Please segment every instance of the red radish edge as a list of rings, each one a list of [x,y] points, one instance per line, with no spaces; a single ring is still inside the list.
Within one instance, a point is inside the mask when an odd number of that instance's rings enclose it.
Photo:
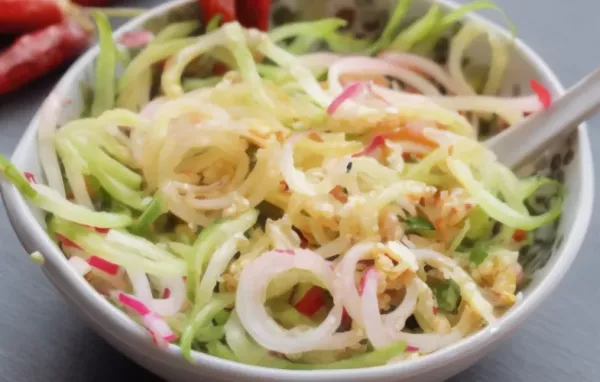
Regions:
[[[146,45],[153,40],[154,36],[151,31],[143,30],[139,30],[141,31],[128,32],[121,36],[118,42],[128,48],[137,48],[142,47]]]
[[[337,109],[347,100],[355,97],[361,91],[368,85],[363,82],[356,82],[349,85],[343,90],[341,94],[336,97],[327,108],[327,113],[330,115],[334,114]]]
[[[408,352],[415,352],[419,351],[419,348],[411,345],[407,345],[405,351]]]
[[[81,247],[71,240],[59,233],[55,233],[56,237],[61,243],[63,246],[67,247],[71,247],[79,249],[83,249]]]
[[[543,105],[544,109],[548,109],[550,106],[552,102],[552,96],[548,89],[543,86],[542,84],[535,80],[531,80],[530,85],[531,89],[535,92],[541,104]]]
[[[376,135],[369,144],[369,145],[362,150],[352,155],[352,157],[358,157],[368,155],[370,154],[377,149],[385,144],[385,137],[382,135]]]
[[[95,227],[87,225],[82,225],[88,228],[94,229],[96,232],[104,234],[109,232],[110,229],[108,228]]]
[[[88,262],[91,266],[111,275],[116,275],[120,269],[119,265],[113,263],[97,256],[91,256],[88,260]]]
[[[165,288],[163,292],[163,299],[168,299],[170,297],[171,293],[170,289],[169,288]]]
[[[25,172],[23,173],[26,179],[29,183],[37,184],[35,177],[31,172]]]
[[[294,255],[295,253],[296,252],[292,249],[274,249],[274,252],[283,254]]]
[[[372,277],[368,274],[375,272],[375,276],[377,275],[376,270],[375,268],[371,267],[364,271],[359,283],[358,291],[361,296],[363,294],[366,282],[367,277]]]
[[[145,316],[151,313],[148,307],[143,303],[135,298],[124,293],[119,293],[118,298],[119,302],[133,310],[141,316]]]

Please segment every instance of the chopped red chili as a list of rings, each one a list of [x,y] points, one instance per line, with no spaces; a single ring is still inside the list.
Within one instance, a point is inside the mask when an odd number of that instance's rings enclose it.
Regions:
[[[319,309],[325,305],[325,294],[323,289],[314,285],[312,288],[307,291],[301,299],[294,307],[301,313],[307,316],[311,316],[315,314]]]
[[[531,80],[530,82],[530,86],[532,89],[536,94],[539,100],[545,109],[549,108],[552,102],[552,96],[548,89],[543,86],[542,84],[535,80]]]

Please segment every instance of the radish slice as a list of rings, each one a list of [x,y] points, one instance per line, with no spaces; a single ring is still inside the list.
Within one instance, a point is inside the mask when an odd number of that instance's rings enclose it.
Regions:
[[[150,31],[144,30],[129,32],[122,35],[118,42],[128,48],[137,48],[142,47],[146,45],[154,39],[154,35]]]
[[[151,313],[144,316],[143,319],[144,326],[148,328],[151,332],[163,339],[169,342],[173,342],[178,338],[176,334],[172,331],[166,322],[159,316],[153,313]]]
[[[462,89],[446,71],[446,70],[432,60],[413,54],[407,53],[383,52],[378,56],[382,59],[395,65],[403,67],[416,72],[425,74],[434,79],[451,93],[458,94],[465,94]]]
[[[339,96],[336,97],[331,103],[327,109],[327,113],[330,115],[334,114],[339,107],[347,100],[352,99],[356,97],[367,87],[367,83],[363,82],[354,82],[346,87]]]
[[[427,95],[439,95],[440,93],[436,86],[432,84],[429,80],[410,70],[392,64],[381,59],[366,57],[347,57],[337,61],[329,68],[328,81],[330,91],[336,92],[340,92],[342,89],[339,78],[343,74],[357,74],[366,75],[370,74],[387,75],[394,77],[416,89],[421,93]]]
[[[27,181],[31,183],[36,184],[37,182],[34,175],[30,172],[25,172],[23,173]]]
[[[110,275],[116,275],[120,269],[119,265],[113,263],[103,259],[97,256],[92,255],[88,260],[89,265],[102,271]]]
[[[76,272],[82,276],[84,276],[91,271],[91,267],[90,266],[86,261],[81,258],[76,256],[72,256],[68,261],[71,266]]]
[[[355,273],[358,262],[369,255],[372,250],[376,248],[376,243],[359,243],[353,247],[343,256],[341,261],[337,266],[335,270],[337,277],[338,289],[342,291],[342,301],[349,315],[362,327],[363,322],[361,304],[361,299],[355,283]]]
[[[127,307],[142,317],[142,323],[148,330],[152,336],[154,342],[160,347],[167,347],[169,342],[176,341],[177,337],[163,318],[149,309],[147,305],[135,297],[120,291],[112,291],[111,296],[123,305]]]
[[[147,275],[142,271],[131,269],[127,269],[127,273],[134,290],[135,296],[148,306],[150,310],[164,317],[172,316],[178,313],[187,299],[184,279],[178,276],[158,279],[163,289],[168,289],[170,294],[161,299],[157,299],[153,298],[149,281]]]
[[[545,109],[549,108],[552,102],[552,96],[550,92],[541,84],[537,81],[535,80],[531,80],[530,82],[530,86],[535,93],[540,102],[543,106],[544,110]]]
[[[333,335],[341,323],[343,308],[340,299],[340,288],[334,284],[335,274],[329,263],[317,254],[309,250],[301,249],[295,251],[295,256],[284,256],[280,253],[272,251],[265,253],[244,268],[240,276],[236,298],[236,309],[243,325],[249,334],[262,346],[270,350],[288,354],[292,354],[330,347],[334,341]],[[333,298],[333,307],[326,318],[318,327],[306,329],[297,327],[291,330],[287,330],[279,326],[267,312],[264,305],[269,284],[275,277],[293,269],[307,270],[313,273],[330,292]]]
[[[116,297],[119,302],[125,306],[129,308],[141,316],[144,316],[151,313],[150,309],[140,300],[132,296],[122,292],[117,292]]]

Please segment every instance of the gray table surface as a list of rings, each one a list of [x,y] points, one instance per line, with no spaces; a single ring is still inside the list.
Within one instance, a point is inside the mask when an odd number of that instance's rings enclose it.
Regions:
[[[82,381],[159,381],[155,377],[114,350],[88,327],[64,302],[39,270],[27,257],[3,212],[0,216],[0,382]],[[600,217],[596,208],[588,236],[576,261],[554,294],[513,337],[502,342],[496,350],[470,369],[455,377],[451,381],[513,382],[520,381],[600,381],[600,351],[597,321],[598,313],[598,272],[600,260],[595,251],[600,245],[600,236],[593,234],[599,229]],[[596,0],[496,0],[516,24],[520,36],[544,57],[566,85],[570,85],[600,64],[597,16],[600,12],[600,2]],[[5,154],[11,153],[33,114],[60,75],[56,73],[16,93],[0,98],[0,151]],[[595,158],[600,154],[600,118],[592,119],[590,133]],[[138,0],[125,3],[134,6],[150,6],[161,3],[161,0]],[[600,180],[599,165],[595,176]]]

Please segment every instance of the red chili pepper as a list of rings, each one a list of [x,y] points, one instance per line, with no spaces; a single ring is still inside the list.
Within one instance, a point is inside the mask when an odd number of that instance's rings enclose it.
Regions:
[[[61,234],[57,233],[55,233],[56,237],[61,243],[63,246],[67,247],[71,247],[79,249],[81,249],[81,247],[74,242],[69,239]]]
[[[217,76],[222,76],[229,71],[229,68],[224,63],[218,62],[214,64],[213,69],[213,74]]]
[[[269,27],[271,0],[236,0],[236,11],[238,20],[244,27],[251,28],[256,28],[263,31],[267,31]]]
[[[344,306],[343,310],[341,322],[340,327],[341,330],[350,330],[352,326],[352,319],[350,315],[348,313],[345,307]]]
[[[315,314],[319,309],[325,305],[325,294],[323,289],[314,285],[312,288],[307,291],[301,299],[295,306],[296,310],[303,314],[307,316],[311,316]]]
[[[91,229],[94,229],[96,232],[104,234],[108,233],[110,230],[109,228],[105,228],[95,227],[87,225],[82,225],[84,226]]]
[[[66,20],[62,22],[22,36],[15,41],[10,47],[0,54],[0,94],[8,93],[40,77],[75,57],[89,45],[92,35],[91,31],[85,29],[77,23],[71,20]]]
[[[382,135],[376,135],[372,140],[369,144],[369,145],[359,152],[356,153],[351,156],[353,157],[358,157],[368,155],[370,154],[377,149],[385,144],[385,137]]]
[[[528,235],[529,234],[525,231],[520,229],[516,229],[512,236],[512,237],[515,242],[520,242],[526,239]]]
[[[67,2],[56,0],[0,0],[0,33],[11,33],[18,34],[30,32],[54,24],[59,23],[64,20]]]
[[[23,173],[27,181],[30,183],[36,184],[37,183],[34,175],[30,172],[25,172]]]
[[[199,0],[200,7],[201,7],[204,24],[207,25],[211,19],[215,16],[220,14],[222,18],[222,23],[224,23],[236,20],[236,5],[235,0]]]
[[[545,109],[549,108],[552,102],[552,96],[550,92],[541,84],[537,81],[535,80],[531,80],[530,82],[530,86],[532,89],[536,94],[541,104],[543,105],[544,109]]]

